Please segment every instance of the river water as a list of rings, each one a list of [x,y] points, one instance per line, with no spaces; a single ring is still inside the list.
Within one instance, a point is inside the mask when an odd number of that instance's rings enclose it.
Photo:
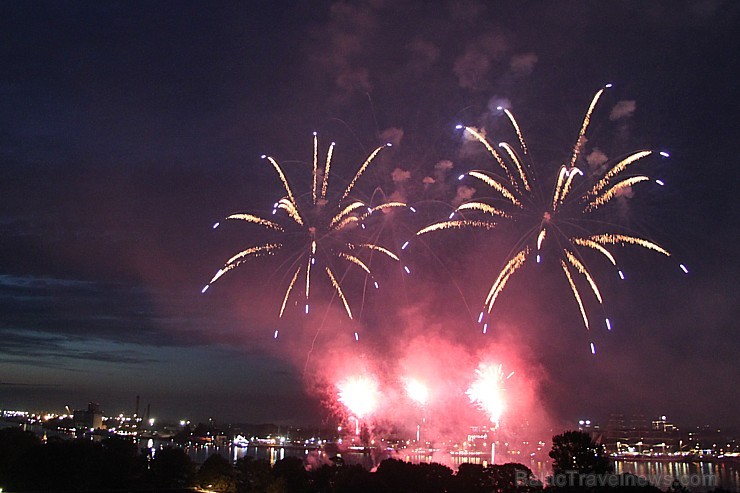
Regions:
[[[740,463],[727,461],[719,462],[685,462],[663,461],[635,461],[621,460],[614,463],[616,473],[629,473],[648,478],[651,483],[663,489],[668,488],[674,480],[692,491],[701,492],[710,491],[718,487],[735,492],[740,492]]]
[[[666,491],[675,480],[695,493],[703,493],[720,488],[736,493],[740,493],[740,463],[727,461],[721,462],[638,461],[614,460],[614,472],[618,474],[628,473],[636,475]],[[330,457],[334,455],[321,450],[305,450],[301,448],[283,447],[218,447],[207,445],[185,447],[185,451],[195,463],[200,464],[213,454],[217,453],[234,462],[241,458],[248,457],[267,460],[272,463],[289,456],[301,457],[306,464],[313,466],[331,463]],[[341,454],[346,463],[360,464],[370,469],[384,459],[391,457],[414,462],[438,462],[453,468],[464,462],[484,463],[483,458],[454,456],[442,453],[433,455],[422,454],[384,453],[373,455],[359,451],[346,451]],[[527,465],[538,479],[544,480],[550,473],[549,463],[533,462]]]

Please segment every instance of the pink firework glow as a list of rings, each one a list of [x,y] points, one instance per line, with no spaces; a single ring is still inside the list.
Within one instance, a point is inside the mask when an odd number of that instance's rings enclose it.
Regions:
[[[365,418],[373,413],[378,407],[380,399],[380,394],[377,381],[373,378],[368,376],[363,375],[348,378],[337,384],[338,394],[338,401],[346,407],[350,414],[359,419]]]
[[[491,451],[491,439],[497,442],[496,461],[516,460],[521,455],[539,454],[553,424],[542,403],[539,390],[544,378],[537,363],[522,358],[514,351],[515,341],[507,337],[513,332],[501,331],[500,341],[487,340],[475,345],[456,339],[459,333],[451,323],[419,323],[414,311],[397,335],[399,341],[393,348],[381,344],[358,347],[348,333],[343,337],[327,337],[321,359],[307,367],[305,376],[311,393],[320,397],[325,408],[337,421],[344,446],[361,445],[381,451],[389,438],[411,439],[406,448],[424,450],[433,461],[456,467],[456,451],[467,450],[488,456]],[[485,445],[475,442],[466,443],[472,428],[487,429],[490,438]],[[505,400],[496,411],[490,412],[491,395]],[[516,370],[516,386],[512,386],[505,378],[512,370]],[[407,453],[399,450],[397,457],[403,459]],[[365,341],[371,341],[375,335],[371,331]],[[377,452],[379,460],[387,456]],[[479,398],[472,402],[471,393]]]
[[[466,392],[470,399],[471,403],[473,403],[488,415],[492,423],[498,426],[499,421],[502,414],[506,408],[504,382],[513,375],[513,372],[505,376],[501,364],[485,364],[481,363],[475,371],[477,377]]]
[[[405,381],[405,387],[408,397],[413,401],[422,406],[426,405],[429,399],[429,390],[426,384],[415,378],[407,378]]]

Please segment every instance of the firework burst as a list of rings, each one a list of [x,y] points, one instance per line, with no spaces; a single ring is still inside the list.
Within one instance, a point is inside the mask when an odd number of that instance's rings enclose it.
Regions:
[[[364,375],[347,378],[337,384],[337,400],[344,405],[348,412],[357,418],[362,419],[372,414],[378,407],[380,403],[381,397],[377,381],[372,377]]]
[[[373,377],[368,375],[361,375],[347,378],[336,384],[337,394],[337,401],[343,405],[349,415],[350,422],[353,418],[355,422],[355,435],[360,435],[361,427],[361,421],[370,417],[380,406],[382,397],[377,380]]]
[[[482,144],[494,160],[497,168],[496,172],[474,170],[459,176],[459,180],[472,179],[492,189],[494,196],[490,204],[482,200],[473,200],[460,205],[447,220],[430,225],[417,232],[417,236],[436,231],[457,228],[477,228],[492,229],[501,223],[516,224],[526,232],[518,241],[490,288],[478,320],[485,334],[488,328],[488,316],[511,277],[533,258],[539,264],[547,252],[549,256],[557,259],[580,312],[584,326],[590,335],[591,324],[578,285],[580,276],[599,304],[603,303],[602,294],[582,255],[582,250],[592,250],[604,257],[615,267],[620,278],[624,279],[624,274],[618,267],[613,246],[634,245],[670,257],[670,253],[658,244],[640,237],[603,230],[605,223],[592,216],[634,186],[652,180],[646,175],[626,175],[637,163],[652,155],[668,157],[667,153],[642,150],[630,154],[609,166],[606,172],[596,177],[587,176],[576,165],[582,150],[593,111],[609,83],[595,94],[586,113],[574,146],[566,163],[560,166],[551,192],[544,192],[533,170],[524,137],[514,115],[507,109],[497,108],[506,115],[516,132],[519,150],[505,142],[500,143],[497,150],[478,129],[461,125],[455,127],[465,132],[467,137]],[[611,331],[611,321],[604,317],[606,328]],[[589,340],[591,352],[595,354],[595,344]],[[662,180],[655,180],[656,185],[664,186]],[[687,268],[680,263],[681,270],[686,274]]]
[[[481,363],[475,371],[476,378],[466,392],[471,402],[484,412],[489,418],[496,428],[498,427],[501,416],[506,407],[504,382],[513,376],[513,372],[505,375],[501,364],[487,364]]]
[[[414,402],[423,407],[429,402],[430,394],[428,386],[420,380],[413,378],[406,378],[404,384],[407,396]]]
[[[377,212],[395,208],[405,208],[406,204],[398,202],[385,202],[371,207],[363,201],[349,198],[356,183],[380,152],[391,144],[379,146],[369,154],[347,186],[340,193],[332,194],[329,184],[335,144],[330,145],[323,163],[319,163],[318,138],[314,132],[313,141],[312,183],[310,193],[296,196],[281,166],[276,159],[267,155],[262,156],[273,168],[281,181],[285,194],[274,204],[271,219],[248,213],[239,213],[228,216],[226,220],[242,221],[262,227],[273,239],[262,244],[250,246],[232,256],[216,273],[202,291],[204,292],[225,274],[252,258],[282,253],[286,255],[290,278],[285,289],[279,311],[279,318],[283,317],[291,299],[302,300],[303,310],[308,315],[312,287],[317,279],[323,279],[331,286],[349,318],[353,320],[353,312],[341,283],[348,267],[357,268],[370,278],[375,288],[380,287],[373,275],[368,258],[376,253],[398,263],[399,257],[390,250],[376,243],[375,239],[366,232],[366,220]]]

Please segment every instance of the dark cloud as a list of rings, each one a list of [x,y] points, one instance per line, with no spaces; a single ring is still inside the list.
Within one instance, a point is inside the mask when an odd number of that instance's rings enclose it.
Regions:
[[[38,388],[44,388],[55,387],[56,385],[30,383],[4,382],[0,382],[0,387],[12,389]]]
[[[7,363],[11,362],[33,366],[44,365],[48,367],[69,367],[76,360],[83,360],[122,364],[146,364],[155,361],[151,357],[140,354],[131,349],[111,350],[88,350],[84,349],[85,344],[95,339],[83,337],[66,337],[52,333],[21,331],[1,330],[2,338],[0,345],[0,359]],[[101,343],[106,344],[110,341],[102,340]]]
[[[8,275],[0,275],[0,289],[7,288],[18,288],[28,290],[46,290],[49,288],[61,287],[62,288],[94,288],[95,283],[87,281],[64,279],[46,278],[42,277],[40,278],[29,276],[23,277]]]

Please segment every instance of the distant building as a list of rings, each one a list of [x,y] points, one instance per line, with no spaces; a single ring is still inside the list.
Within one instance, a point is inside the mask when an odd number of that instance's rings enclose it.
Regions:
[[[586,418],[578,420],[578,430],[585,433],[589,434],[594,442],[598,444],[604,444],[604,434],[599,425],[590,419]]]
[[[698,454],[714,453],[737,452],[740,448],[737,439],[725,430],[709,426],[708,424],[703,426],[698,426],[688,432],[688,449]]]
[[[627,415],[615,413],[610,416],[607,426],[603,431],[603,442],[609,452],[648,454],[653,454],[677,452],[685,445],[679,430],[676,426],[669,422],[664,415],[651,420],[640,414]]]
[[[74,410],[74,424],[77,429],[101,429],[103,425],[103,414],[98,403],[89,403],[87,410]]]

